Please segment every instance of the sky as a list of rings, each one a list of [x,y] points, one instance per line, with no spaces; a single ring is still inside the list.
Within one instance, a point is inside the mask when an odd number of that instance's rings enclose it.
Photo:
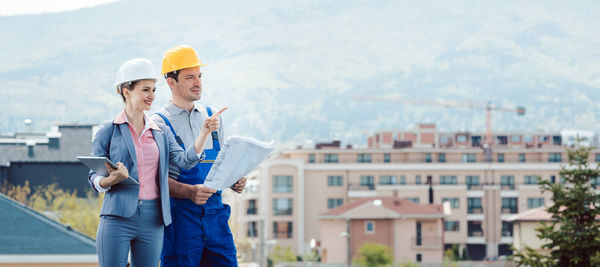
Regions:
[[[22,15],[35,14],[59,12],[75,10],[77,9],[91,7],[102,4],[119,1],[117,0],[0,0],[0,16],[7,16]]]

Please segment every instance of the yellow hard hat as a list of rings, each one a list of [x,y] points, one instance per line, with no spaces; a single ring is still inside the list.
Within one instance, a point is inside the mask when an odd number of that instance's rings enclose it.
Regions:
[[[163,58],[162,65],[162,69],[161,74],[163,75],[170,72],[187,68],[202,66],[207,64],[202,64],[195,51],[192,47],[185,45],[180,45],[182,46],[177,46],[170,49],[166,52]]]

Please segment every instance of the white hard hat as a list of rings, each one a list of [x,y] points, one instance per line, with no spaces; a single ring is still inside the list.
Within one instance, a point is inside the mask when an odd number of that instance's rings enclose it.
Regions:
[[[136,58],[127,61],[121,65],[117,74],[114,86],[116,87],[118,92],[120,93],[120,88],[122,84],[139,80],[150,79],[156,81],[157,77],[155,73],[154,67],[150,60],[142,58]]]

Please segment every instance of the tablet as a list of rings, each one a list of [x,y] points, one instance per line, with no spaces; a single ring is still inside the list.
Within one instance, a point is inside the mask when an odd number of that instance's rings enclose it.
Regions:
[[[111,160],[106,157],[88,156],[77,156],[77,159],[83,163],[89,168],[95,171],[99,175],[107,177],[109,173],[105,165],[106,162],[112,167],[116,169],[118,167]],[[118,183],[138,185],[138,181],[133,178],[129,175],[128,179],[124,180]]]

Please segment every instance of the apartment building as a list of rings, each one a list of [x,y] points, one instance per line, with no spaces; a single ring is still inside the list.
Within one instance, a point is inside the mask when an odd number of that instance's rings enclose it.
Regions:
[[[412,130],[379,132],[369,137],[367,148],[342,147],[339,142],[319,144],[314,148],[300,148],[284,151],[266,161],[249,177],[251,186],[233,206],[236,217],[236,238],[251,244],[252,252],[239,250],[247,259],[254,260],[267,252],[272,245],[290,246],[295,253],[303,255],[327,242],[322,234],[323,222],[318,216],[339,206],[366,198],[395,196],[418,203],[441,204],[448,201],[452,213],[444,219],[443,243],[446,249],[454,245],[465,248],[470,258],[476,260],[510,254],[510,245],[513,241],[512,215],[548,204],[551,195],[540,193],[537,183],[539,178],[561,183],[559,170],[568,160],[563,140],[571,140],[579,132],[557,133],[495,133],[490,146],[484,146],[485,134],[466,132],[442,133],[433,124],[423,124]],[[594,149],[590,161],[600,162],[600,150]],[[595,143],[595,136],[586,134],[586,142]]]

